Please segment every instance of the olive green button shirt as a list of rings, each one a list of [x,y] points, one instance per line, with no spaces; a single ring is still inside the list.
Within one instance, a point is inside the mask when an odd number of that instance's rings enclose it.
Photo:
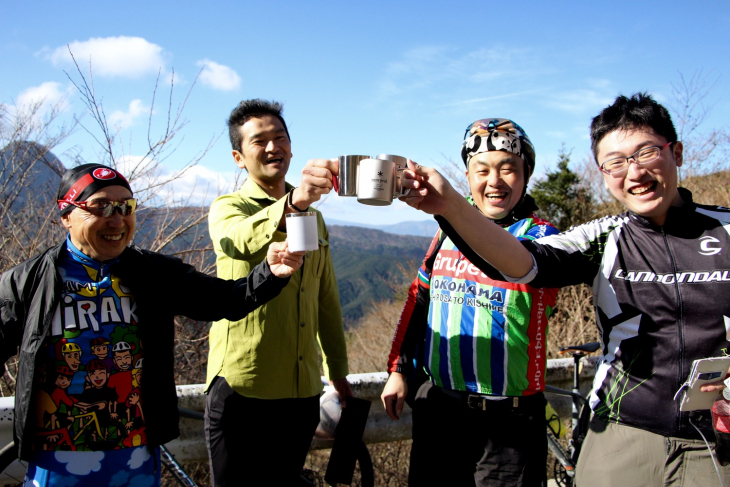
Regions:
[[[278,296],[238,321],[222,320],[214,323],[210,332],[210,348],[207,373],[207,388],[216,376],[222,376],[237,393],[245,396],[266,399],[309,397],[320,393],[322,389],[319,363],[317,338],[323,352],[326,374],[331,380],[343,378],[348,374],[347,356],[337,284],[328,243],[329,236],[321,214],[317,212],[320,249],[306,253],[303,265],[291,278],[289,283]],[[286,233],[276,229],[285,211],[286,197],[277,200],[267,195],[259,185],[248,178],[239,191],[219,197],[210,205],[209,228],[217,258],[217,276],[224,279],[235,279],[247,275],[253,267],[264,259],[270,242],[286,240]],[[287,182],[287,191],[292,188]]]

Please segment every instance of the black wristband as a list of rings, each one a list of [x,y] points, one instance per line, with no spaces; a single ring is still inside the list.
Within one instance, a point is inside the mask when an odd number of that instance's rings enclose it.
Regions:
[[[288,193],[287,200],[287,205],[298,212],[305,212],[306,210],[301,209],[294,205],[293,202],[293,192],[295,188]]]

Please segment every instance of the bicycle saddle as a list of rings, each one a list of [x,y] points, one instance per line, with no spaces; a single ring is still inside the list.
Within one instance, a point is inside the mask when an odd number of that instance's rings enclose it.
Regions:
[[[591,342],[586,344],[580,345],[568,345],[570,346],[560,348],[559,351],[560,354],[580,352],[588,353],[592,353],[596,351],[600,348],[600,342]]]

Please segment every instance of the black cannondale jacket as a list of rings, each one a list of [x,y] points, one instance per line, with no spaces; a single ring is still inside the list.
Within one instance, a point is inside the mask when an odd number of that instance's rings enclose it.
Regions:
[[[140,319],[139,333],[147,348],[156,352],[145,355],[145,381],[141,384],[145,407],[148,445],[153,448],[179,436],[177,400],[174,378],[174,315],[183,315],[199,321],[238,320],[257,307],[278,295],[289,280],[273,276],[266,260],[256,266],[248,276],[235,281],[223,280],[203,274],[176,258],[133,247],[126,248],[112,270],[133,293]],[[65,246],[65,242],[1,274],[0,277],[0,364],[18,352],[19,363],[16,384],[14,439],[21,459],[28,459],[32,448],[34,432],[32,387],[37,356],[48,333],[61,293],[61,280],[55,266]]]
[[[680,187],[685,206],[670,208],[665,224],[659,227],[631,212],[592,221],[559,234],[521,243],[533,254],[538,273],[528,278],[534,287],[561,287],[581,283],[592,284],[594,306],[602,343],[602,356],[596,372],[590,403],[595,414],[606,421],[620,423],[671,437],[700,439],[699,433],[688,422],[689,413],[679,412],[679,400],[674,400],[675,394],[688,377],[694,359],[722,356],[730,351],[730,208],[693,204],[690,192]],[[694,420],[707,435],[713,436],[709,420]],[[451,235],[456,232],[441,218],[442,227]],[[500,275],[492,267],[488,273]]]

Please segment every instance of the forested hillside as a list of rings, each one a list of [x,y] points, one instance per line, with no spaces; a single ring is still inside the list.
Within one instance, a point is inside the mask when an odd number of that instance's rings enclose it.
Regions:
[[[392,300],[414,276],[415,268],[422,259],[430,243],[431,238],[402,235],[396,235],[372,229],[344,226],[333,226],[329,228],[331,251],[336,273],[346,327],[367,313],[373,303]]]

